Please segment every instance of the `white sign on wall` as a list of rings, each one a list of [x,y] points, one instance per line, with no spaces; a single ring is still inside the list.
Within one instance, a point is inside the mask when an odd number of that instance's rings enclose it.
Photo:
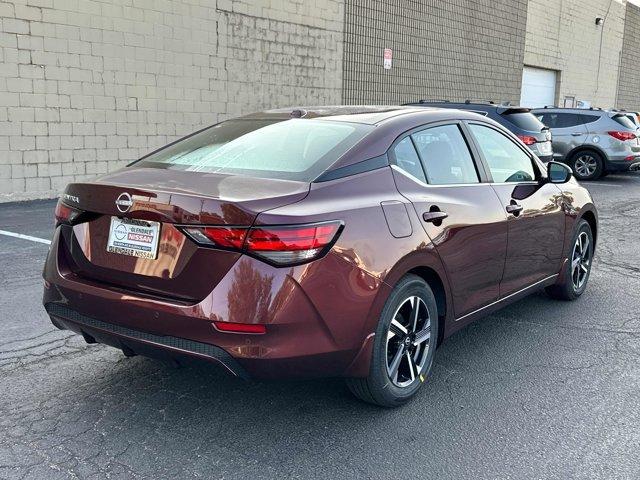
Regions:
[[[392,65],[392,49],[388,48],[384,48],[383,61],[383,65],[384,69],[391,69]]]

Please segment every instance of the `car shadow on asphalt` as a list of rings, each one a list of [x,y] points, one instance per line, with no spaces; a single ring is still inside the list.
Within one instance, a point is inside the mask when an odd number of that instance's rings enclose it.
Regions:
[[[20,381],[34,389],[27,402],[15,406],[13,424],[17,429],[45,428],[49,437],[75,455],[90,454],[105,463],[116,457],[118,465],[139,465],[141,461],[160,478],[168,472],[177,472],[175,478],[220,476],[220,470],[234,468],[233,478],[274,478],[285,471],[287,477],[308,478],[327,475],[322,466],[341,465],[340,475],[374,479],[405,456],[408,444],[413,446],[423,468],[451,456],[453,451],[479,463],[487,452],[508,452],[526,428],[535,435],[541,420],[548,430],[567,416],[561,408],[549,409],[549,405],[570,405],[577,415],[585,415],[592,384],[605,376],[597,363],[611,345],[601,341],[599,333],[581,329],[566,336],[565,329],[603,300],[597,295],[584,296],[577,302],[555,302],[540,292],[462,329],[444,342],[437,352],[435,365],[425,387],[410,403],[398,409],[384,409],[361,403],[350,395],[341,378],[282,381],[246,381],[229,376],[222,368],[207,364],[178,368],[144,357],[126,358],[110,347],[91,345],[34,371]],[[453,463],[447,478],[460,478],[463,466]],[[547,433],[537,441],[541,448],[550,448],[551,436]]]
[[[393,412],[359,402],[349,392],[341,378],[267,381],[247,381],[231,376],[221,367],[207,363],[191,363],[187,366],[174,367],[168,363],[141,357],[119,359],[112,376],[106,375],[100,389],[104,395],[119,397],[121,402],[132,403],[145,410],[161,408],[157,398],[171,398],[178,403],[165,410],[165,419],[170,420],[166,413],[174,411],[181,416],[197,407],[200,419],[245,417],[246,422],[258,412],[269,411],[270,422],[289,423],[291,418],[302,413],[311,415],[316,412],[369,416],[373,412]],[[454,376],[456,383],[469,385],[478,384],[478,378],[492,374],[510,373],[509,365],[516,367],[523,359],[518,357],[518,352],[543,351],[550,345],[541,325],[552,322],[554,318],[539,317],[540,310],[557,304],[541,293],[534,295],[464,328],[445,341],[438,350],[434,367],[425,387],[415,400],[400,410],[423,408],[427,405],[434,404],[446,407],[452,399],[448,384]],[[526,330],[539,330],[522,337],[523,324]],[[122,398],[123,393],[130,398]]]

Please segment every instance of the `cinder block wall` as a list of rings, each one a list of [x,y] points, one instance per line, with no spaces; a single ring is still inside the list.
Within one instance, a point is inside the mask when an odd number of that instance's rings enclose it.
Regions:
[[[456,100],[475,99],[519,102],[520,93],[527,7],[527,0],[458,0],[436,1],[408,0],[346,0],[344,78],[343,101],[348,104],[369,103],[402,103],[423,98]],[[393,52],[392,69],[383,70],[383,50],[390,47]]]
[[[623,43],[620,61],[618,84],[618,95],[616,103],[618,108],[623,108],[629,110],[640,111],[640,7],[629,3],[627,3],[626,10]]]
[[[340,103],[342,83],[343,2],[336,0],[233,0],[1,0],[0,5],[0,201],[57,196],[66,183],[114,169],[175,138],[228,117],[263,108],[304,103],[327,104]]]
[[[590,100],[593,106],[612,108],[615,104],[616,90],[618,79],[619,53],[623,46],[623,38],[625,7],[620,0],[583,0],[579,1],[529,0],[527,28],[524,61],[525,65],[550,69],[560,71],[558,86],[556,90],[557,102],[561,105],[565,96],[575,96],[575,100]],[[603,26],[596,26],[595,21],[596,17],[606,18]],[[636,86],[636,92],[640,93],[640,86]]]

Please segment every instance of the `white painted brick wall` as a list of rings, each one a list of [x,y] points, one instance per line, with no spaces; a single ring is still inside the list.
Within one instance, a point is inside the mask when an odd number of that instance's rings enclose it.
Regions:
[[[557,101],[561,104],[565,96],[575,96],[576,100],[588,100],[595,106],[609,108],[615,106],[620,54],[623,44],[625,6],[621,0],[573,0],[569,1],[547,0],[529,0],[528,6],[524,61],[525,65],[556,70],[560,72],[557,93]],[[606,17],[604,26],[595,26],[596,17]]]
[[[341,0],[18,0],[0,0],[0,201],[57,196],[66,183],[113,170],[159,146],[196,129],[233,116],[270,107],[303,104],[339,104],[342,85],[342,45],[344,6]]]

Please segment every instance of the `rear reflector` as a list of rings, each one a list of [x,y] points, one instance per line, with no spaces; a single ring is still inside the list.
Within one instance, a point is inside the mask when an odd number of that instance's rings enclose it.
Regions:
[[[532,136],[524,135],[517,135],[520,140],[526,145],[528,146],[532,145],[536,143],[536,138]]]
[[[235,333],[266,334],[266,329],[265,325],[259,324],[248,324],[228,322],[216,321],[212,323],[216,329],[222,332]]]
[[[342,221],[331,221],[313,224],[281,226],[262,226],[249,228],[216,226],[206,227],[182,227],[183,231],[197,243],[201,245],[237,251],[255,256],[277,266],[287,266],[305,263],[320,257],[329,249],[336,239],[342,227]]]
[[[636,136],[634,133],[625,131],[608,131],[607,133],[611,136],[619,140],[623,141],[632,140],[636,138]]]

